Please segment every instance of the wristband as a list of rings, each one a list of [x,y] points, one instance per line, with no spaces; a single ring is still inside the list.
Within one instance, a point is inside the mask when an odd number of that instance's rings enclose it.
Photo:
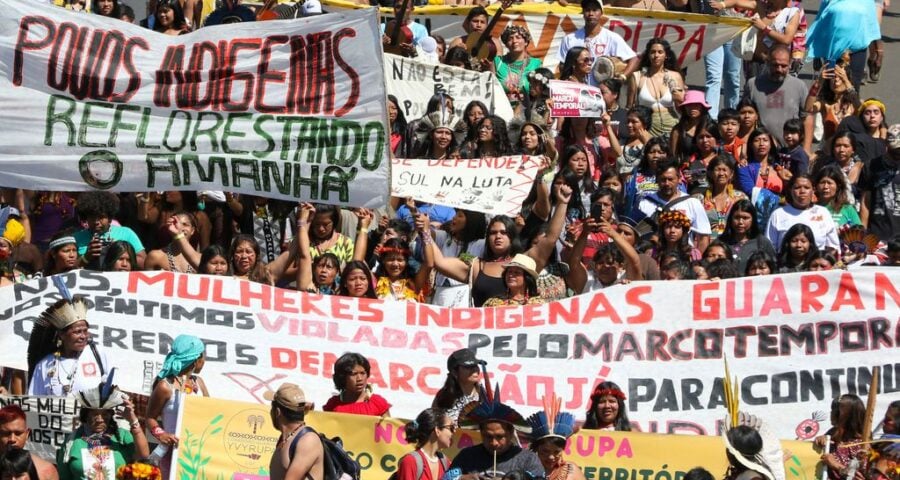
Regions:
[[[136,420],[130,424],[132,430],[139,430],[140,428],[140,421],[138,420]]]
[[[179,240],[185,238],[185,234],[183,233],[179,233],[173,237],[173,240]]]
[[[157,425],[157,426],[152,428],[151,431],[151,435],[158,439],[161,437],[159,436],[166,434],[166,432],[161,427]]]
[[[297,224],[298,228],[301,228],[308,225],[308,222],[305,220],[298,220]]]
[[[371,230],[367,227],[358,226],[357,231],[358,235],[360,233],[366,233],[366,234]]]

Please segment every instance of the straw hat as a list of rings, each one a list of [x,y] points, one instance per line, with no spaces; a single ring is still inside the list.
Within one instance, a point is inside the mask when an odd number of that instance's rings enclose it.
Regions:
[[[520,268],[533,278],[537,279],[538,275],[536,271],[536,263],[534,259],[524,254],[516,254],[511,261],[505,263],[502,267],[504,270],[510,267],[516,267]]]

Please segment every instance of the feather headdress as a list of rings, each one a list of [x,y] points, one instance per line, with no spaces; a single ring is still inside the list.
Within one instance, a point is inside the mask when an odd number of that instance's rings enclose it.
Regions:
[[[549,437],[553,437],[566,439],[575,432],[575,418],[572,414],[565,412],[560,412],[562,398],[555,396],[543,398],[543,411],[537,412],[530,416],[527,420],[531,427],[531,435],[532,441],[536,441]]]

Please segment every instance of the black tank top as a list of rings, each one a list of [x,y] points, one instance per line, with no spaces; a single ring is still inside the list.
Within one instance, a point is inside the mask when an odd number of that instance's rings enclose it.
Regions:
[[[473,303],[475,307],[481,307],[489,298],[502,296],[506,294],[506,286],[502,277],[494,277],[486,275],[483,269],[483,263],[478,274],[473,282],[471,294],[473,299]]]

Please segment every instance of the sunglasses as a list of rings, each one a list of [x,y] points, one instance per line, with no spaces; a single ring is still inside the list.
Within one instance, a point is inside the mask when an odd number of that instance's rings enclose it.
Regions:
[[[445,429],[449,429],[451,433],[455,433],[455,431],[459,428],[454,424],[449,424],[451,425],[447,425],[439,426],[438,429],[440,430]]]

